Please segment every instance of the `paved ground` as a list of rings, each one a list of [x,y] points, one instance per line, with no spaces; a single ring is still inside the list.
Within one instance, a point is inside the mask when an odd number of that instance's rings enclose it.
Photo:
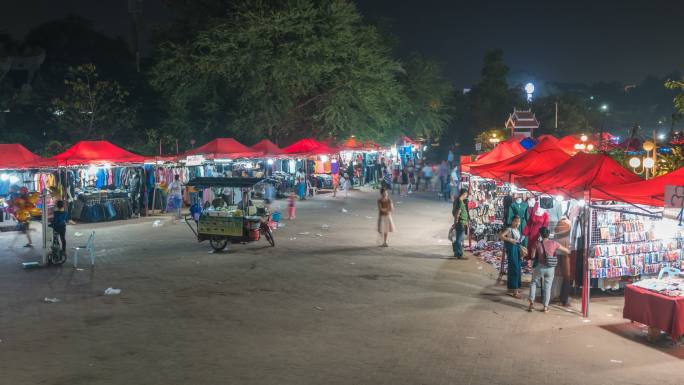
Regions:
[[[197,244],[185,224],[153,226],[153,219],[69,227],[69,243],[83,243],[85,236],[74,238],[75,232],[97,231],[97,267],[76,272],[69,267],[22,271],[18,263],[33,258],[15,234],[0,233],[0,385],[42,384],[57,385],[95,384],[551,384],[680,384],[684,348],[663,340],[654,346],[644,341],[645,330],[621,319],[622,297],[597,298],[588,323],[574,313],[555,308],[548,314],[524,312],[525,304],[504,295],[504,288],[494,285],[495,272],[474,258],[464,261],[446,259],[451,250],[446,237],[450,206],[425,197],[395,198],[397,231],[388,250],[377,247],[374,194],[357,192],[348,200],[323,197],[300,205],[297,220],[276,231],[276,248],[267,248],[265,242],[234,246],[224,253],[211,254],[207,243]],[[107,287],[122,288],[122,294],[111,297],[102,294]],[[45,297],[60,299],[58,303],[43,303]]]

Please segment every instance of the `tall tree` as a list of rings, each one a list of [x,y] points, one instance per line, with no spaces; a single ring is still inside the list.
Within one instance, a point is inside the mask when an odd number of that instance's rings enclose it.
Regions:
[[[166,96],[173,113],[166,122],[177,131],[203,135],[233,135],[247,140],[263,136],[282,139],[305,135],[324,136],[345,136],[351,134],[380,137],[398,129],[409,102],[396,76],[403,70],[399,63],[390,57],[389,51],[374,27],[365,25],[353,4],[345,0],[314,1],[310,0],[292,0],[277,2],[243,0],[220,22],[197,34],[188,44],[173,42],[164,44],[157,64],[151,73],[153,85]]]
[[[66,90],[63,96],[53,99],[52,103],[54,119],[72,140],[111,138],[118,130],[130,128],[134,123],[135,113],[133,108],[127,104],[128,93],[115,81],[100,80],[95,65],[91,64],[86,64],[71,68],[69,76],[65,81]]]
[[[412,54],[404,65],[405,73],[400,78],[404,86],[409,105],[404,124],[408,134],[425,137],[438,136],[451,120],[453,103],[453,85],[443,77],[441,66],[437,63],[426,60],[417,54]]]
[[[480,81],[471,88],[470,97],[473,119],[474,129],[478,132],[502,126],[514,107],[522,107],[525,103],[522,99],[522,90],[509,88],[507,81],[507,77],[509,69],[504,62],[502,50],[494,50],[486,53],[484,58]]]

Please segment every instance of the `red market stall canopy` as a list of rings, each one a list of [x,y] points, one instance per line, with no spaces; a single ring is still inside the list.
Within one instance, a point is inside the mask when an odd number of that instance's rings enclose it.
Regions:
[[[526,151],[518,141],[504,141],[499,144],[492,150],[477,157],[476,161],[465,164],[462,164],[462,172],[470,172],[470,167],[498,162],[513,157]]]
[[[282,149],[268,139],[265,139],[248,148],[252,151],[261,153],[265,156],[277,156],[283,154]]]
[[[37,168],[55,166],[55,162],[37,155],[33,153],[20,144],[16,143],[12,143],[10,144],[0,144],[0,169],[18,169]]]
[[[471,173],[482,177],[499,180],[503,182],[508,182],[512,181],[514,177],[526,177],[544,173],[553,169],[569,160],[572,156],[556,146],[557,140],[549,138],[543,138],[536,146],[529,150],[504,160],[498,162],[486,164],[476,165],[470,167]]]
[[[351,137],[339,145],[341,150],[350,151],[377,151],[382,147],[375,142],[368,140],[364,141],[360,141],[353,137]]]
[[[217,138],[202,146],[188,151],[184,153],[184,156],[193,155],[202,155],[207,159],[232,159],[252,157],[258,157],[264,154],[260,152],[256,152],[232,138]]]
[[[585,192],[589,192],[594,186],[623,184],[640,181],[639,177],[630,171],[624,168],[614,160],[605,154],[589,154],[581,152],[562,164],[544,173],[528,177],[517,178],[515,184],[526,189],[556,195],[561,195],[572,198],[583,199]]]
[[[62,153],[50,158],[62,166],[68,166],[100,164],[121,164],[144,163],[146,158],[142,156],[127,151],[107,141],[80,141]]]
[[[653,206],[664,206],[664,196],[666,185],[680,186],[684,186],[684,167],[672,172],[649,180],[644,180],[632,183],[617,185],[605,185],[595,187],[592,191],[592,195],[607,200],[615,200],[628,203],[637,204],[643,204]]]
[[[299,155],[303,156],[314,155],[329,155],[338,152],[338,149],[329,146],[323,143],[317,141],[313,139],[307,138],[298,141],[289,146],[282,149],[283,153],[289,155]]]

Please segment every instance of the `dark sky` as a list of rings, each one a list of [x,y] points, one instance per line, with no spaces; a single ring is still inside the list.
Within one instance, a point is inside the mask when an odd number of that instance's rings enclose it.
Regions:
[[[448,76],[461,88],[477,80],[484,51],[493,48],[503,48],[507,63],[513,71],[529,73],[542,80],[576,82],[610,81],[637,82],[650,74],[663,76],[675,70],[684,70],[684,51],[682,41],[684,34],[684,2],[674,0],[628,1],[597,0],[497,1],[473,0],[469,1],[431,0],[410,1],[390,0],[357,0],[358,7],[370,21],[384,16],[393,20],[395,34],[399,37],[401,54],[416,51],[444,63]],[[71,13],[79,14],[93,20],[97,28],[109,34],[128,36],[127,0],[31,0],[7,1],[0,13],[0,27],[19,37],[39,23]],[[161,0],[144,0],[144,19],[148,28],[170,19],[170,14],[161,5]]]

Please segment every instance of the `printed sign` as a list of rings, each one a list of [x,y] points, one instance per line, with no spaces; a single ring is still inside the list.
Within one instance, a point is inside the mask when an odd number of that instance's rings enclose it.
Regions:
[[[236,236],[239,237],[243,236],[243,217],[218,217],[202,216],[200,219],[198,229],[199,234],[206,235]]]
[[[191,155],[186,157],[186,166],[198,166],[203,164],[205,160],[205,159],[203,155]]]
[[[666,208],[680,208],[684,207],[684,186],[665,185],[664,204]]]

